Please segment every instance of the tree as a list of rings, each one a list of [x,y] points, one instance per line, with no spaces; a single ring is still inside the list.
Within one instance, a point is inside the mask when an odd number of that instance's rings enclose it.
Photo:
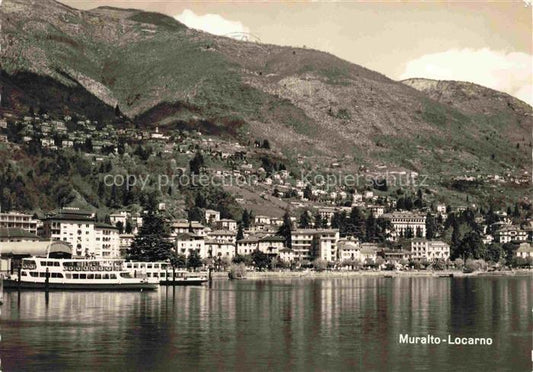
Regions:
[[[327,261],[321,258],[316,258],[312,263],[313,266],[316,271],[322,271],[326,270],[328,264]]]
[[[245,209],[243,212],[242,217],[242,224],[244,228],[249,228],[251,224],[251,218],[250,215],[252,214]]]
[[[464,238],[460,241],[459,247],[455,254],[455,257],[459,257],[479,259],[485,257],[485,247],[483,243],[479,234],[475,231],[471,231],[470,233],[466,234]]]
[[[238,241],[244,239],[243,223],[242,225],[242,223],[238,225],[238,229],[236,237],[236,241]]]
[[[177,255],[171,257],[170,260],[171,265],[176,268],[185,268],[187,265],[187,260],[185,255],[181,254],[177,254]]]
[[[271,261],[267,254],[257,249],[253,251],[251,255],[252,261],[255,267],[261,271],[268,268],[270,264]]]
[[[204,161],[203,157],[199,151],[198,151],[193,158],[189,163],[189,166],[191,174],[195,175],[199,175],[201,171],[201,170],[204,166]]]
[[[312,189],[310,184],[307,184],[304,190],[303,194],[305,199],[312,200],[313,198]]]
[[[168,228],[166,223],[162,216],[157,213],[155,209],[149,209],[143,217],[143,224],[127,252],[127,259],[135,261],[165,261],[169,259],[174,255],[173,250],[174,245],[169,239]]]
[[[128,219],[126,222],[125,229],[125,233],[127,234],[131,234],[133,229],[132,226],[131,222]]]
[[[453,261],[453,262],[456,268],[460,270],[462,270],[464,265],[464,263],[463,259],[459,258],[458,258]]]
[[[324,223],[321,214],[317,212],[314,218],[314,228],[319,229],[320,227],[321,229]]]
[[[378,228],[377,223],[377,221],[372,212],[371,212],[368,217],[366,221],[366,241],[371,242],[375,241],[377,233]]]
[[[487,248],[485,254],[485,260],[489,262],[497,263],[501,260],[500,259],[504,257],[505,253],[505,252],[500,244],[496,243],[491,243]]]
[[[302,228],[309,228],[311,224],[311,219],[308,211],[306,210],[301,213],[299,220],[299,227]]]
[[[285,246],[289,248],[293,247],[292,246],[291,236],[292,226],[292,222],[289,215],[288,211],[286,211],[283,218],[283,223],[280,227],[277,233],[277,235],[281,236],[285,238]]]
[[[438,231],[437,223],[435,218],[429,211],[426,217],[426,238],[430,240],[435,238],[437,235],[437,229]]]
[[[197,207],[192,207],[194,208],[189,209],[188,214],[188,220],[191,221],[196,221],[200,222],[204,220],[205,217],[204,214],[203,210]]]
[[[119,234],[122,234],[124,230],[124,225],[122,221],[118,221],[116,224],[117,229],[119,230]]]
[[[197,250],[193,250],[189,255],[187,259],[187,264],[186,262],[187,268],[189,268],[195,269],[202,266],[202,261],[200,256]]]

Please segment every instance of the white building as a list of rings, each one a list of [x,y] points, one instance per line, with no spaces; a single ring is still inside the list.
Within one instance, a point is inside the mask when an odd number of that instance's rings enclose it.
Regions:
[[[189,233],[181,233],[176,236],[176,253],[184,255],[187,257],[194,251],[195,251],[199,254],[201,258],[208,258],[208,254],[206,249],[205,244],[204,236],[201,236]]]
[[[341,261],[355,260],[359,260],[362,262],[361,258],[360,245],[358,241],[351,239],[340,239],[337,243],[338,259]]]
[[[377,244],[373,243],[364,243],[360,244],[360,249],[361,261],[365,264],[369,263],[373,263],[376,261],[377,257],[377,252],[379,251],[379,247]]]
[[[337,242],[339,238],[339,229],[298,229],[291,232],[291,237],[292,249],[294,253],[295,259],[300,261],[305,259],[310,260],[317,258],[322,258],[328,261],[335,261],[337,258]]]
[[[33,218],[31,214],[26,214],[14,211],[10,212],[0,213],[0,228],[10,228],[21,229],[36,235],[40,222],[39,220]]]
[[[248,237],[237,241],[236,244],[236,250],[238,255],[248,255],[250,254],[257,249],[258,245],[259,239],[258,237],[254,237],[252,236],[253,237]]]
[[[409,212],[395,212],[391,213],[385,213],[380,217],[390,220],[394,230],[391,231],[391,237],[394,241],[400,237],[405,236],[409,229],[412,233],[413,237],[426,237],[426,215]]]
[[[513,241],[526,241],[528,235],[527,231],[521,229],[517,226],[511,226],[505,226],[495,232],[494,235],[495,241],[501,243],[507,243]]]
[[[284,248],[279,251],[279,256],[280,260],[288,263],[293,262],[295,259],[294,251],[292,249],[286,248]]]
[[[525,258],[529,257],[533,257],[533,246],[531,246],[531,244],[526,242],[522,242],[519,247],[515,253],[516,256],[519,257]]]
[[[235,243],[226,242],[211,240],[205,240],[205,246],[208,257],[215,258],[225,258],[232,259],[235,255]]]
[[[119,212],[110,214],[110,220],[111,224],[116,226],[118,224],[117,223],[121,222],[123,227],[127,226],[126,225],[126,223],[129,217],[129,213],[124,211]]]
[[[268,225],[271,223],[271,218],[268,216],[261,215],[257,215],[256,217],[255,215],[254,222],[255,224]]]
[[[205,236],[206,234],[205,228],[200,222],[196,221],[189,221],[185,219],[179,219],[174,221],[170,224],[171,232],[171,236],[175,237],[179,234],[190,233],[194,235]]]
[[[95,257],[110,258],[115,258],[120,257],[120,240],[118,230],[115,226],[110,225],[101,223],[97,223],[94,225],[95,237]]]
[[[425,239],[413,239],[411,242],[410,252],[412,253],[411,258],[420,260],[425,259],[429,261],[440,259],[447,260],[450,256],[450,246],[446,243],[442,241],[433,241]]]
[[[220,220],[215,222],[215,227],[218,229],[223,229],[232,231],[236,231],[237,229],[237,223],[235,220],[229,219],[222,219]]]
[[[368,208],[375,218],[377,218],[383,215],[384,213],[384,206],[376,205],[372,205],[368,207]]]
[[[131,234],[124,233],[119,235],[119,245],[120,255],[121,257],[125,257],[128,249],[130,248],[135,236]]]
[[[225,242],[233,244],[235,244],[236,240],[236,233],[232,231],[224,230],[215,230],[207,233],[207,237],[208,239],[220,242]]]
[[[442,214],[446,214],[446,205],[441,203],[436,205],[436,209],[437,213]]]
[[[210,209],[206,209],[205,212],[205,219],[208,225],[210,225],[214,223],[215,222],[220,220],[220,212],[215,210]]]
[[[47,218],[44,222],[44,235],[46,239],[59,240],[70,243],[73,249],[73,257],[116,258],[120,256],[120,243],[117,229],[110,225],[97,223],[94,219],[94,214],[88,211],[84,211],[74,208],[64,208],[57,214]]]

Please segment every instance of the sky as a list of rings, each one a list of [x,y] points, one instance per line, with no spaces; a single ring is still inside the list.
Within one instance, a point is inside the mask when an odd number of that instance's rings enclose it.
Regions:
[[[380,1],[273,1],[237,0],[233,1],[119,0],[61,0],[67,5],[81,9],[91,9],[103,5],[127,8],[135,8],[164,13],[175,18],[190,27],[219,35],[225,35],[239,32],[250,33],[265,43],[313,48],[331,53],[341,58],[379,72],[395,80],[417,77],[445,80],[458,80],[472,82],[508,93],[533,106],[533,6],[527,4],[532,0],[468,1]]]

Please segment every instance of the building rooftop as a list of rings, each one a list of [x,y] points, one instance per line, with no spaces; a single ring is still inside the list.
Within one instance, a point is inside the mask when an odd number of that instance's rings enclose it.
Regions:
[[[8,238],[19,239],[23,238],[26,239],[30,239],[41,240],[41,238],[40,237],[25,230],[17,228],[0,228],[0,238]]]

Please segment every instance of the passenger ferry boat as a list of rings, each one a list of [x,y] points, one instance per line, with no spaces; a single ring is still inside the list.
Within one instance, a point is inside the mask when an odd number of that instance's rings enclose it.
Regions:
[[[115,259],[63,259],[41,258],[32,257],[23,259],[21,264],[20,277],[17,273],[4,280],[4,288],[31,289],[72,290],[155,290],[158,285],[142,278],[134,278],[123,266],[125,260]]]
[[[163,285],[200,285],[208,281],[208,276],[206,272],[191,272],[181,269],[173,269],[171,265],[167,262],[125,262],[125,267],[133,277],[140,278],[144,278],[151,283],[157,283]]]

